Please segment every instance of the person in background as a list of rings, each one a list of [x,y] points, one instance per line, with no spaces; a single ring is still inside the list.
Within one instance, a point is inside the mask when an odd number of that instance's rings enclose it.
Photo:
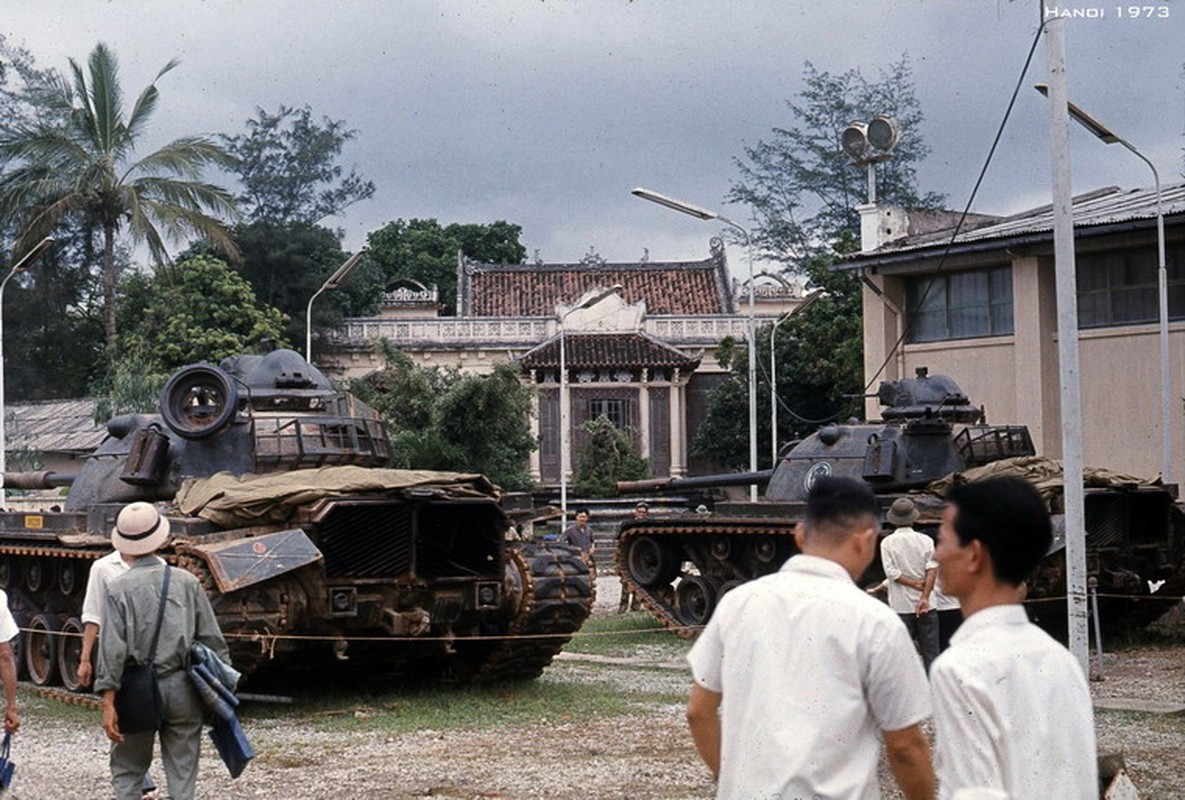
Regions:
[[[1021,587],[1044,558],[1052,540],[1052,525],[1046,505],[1032,484],[1013,478],[998,478],[956,487],[950,492],[940,528],[936,553],[945,592],[959,599],[965,619],[948,648],[934,663],[930,674],[935,714],[935,735],[940,797],[947,800],[970,790],[997,790],[1014,799],[1073,800],[1098,797],[1096,749],[1092,703],[1085,673],[1068,650],[1031,622],[1019,600]]]
[[[592,561],[592,553],[593,541],[589,523],[589,511],[585,508],[579,508],[576,512],[574,523],[566,528],[561,535],[559,542],[577,547]]]
[[[6,593],[0,590],[0,679],[4,683],[5,699],[4,732],[14,734],[19,728],[21,723],[17,702],[17,673],[14,652],[11,642],[19,633],[19,629],[9,608]]]
[[[888,604],[904,623],[917,644],[926,671],[939,653],[938,617],[930,604],[938,564],[933,560],[934,542],[930,536],[913,529],[919,513],[913,501],[905,496],[894,500],[885,520],[896,529],[883,539],[880,546],[882,564],[887,580]]]
[[[713,616],[688,655],[694,680],[686,712],[696,750],[718,780],[717,798],[837,798],[871,800],[880,797],[878,770],[883,742],[890,767],[907,800],[932,800],[935,782],[922,723],[930,714],[930,698],[924,672],[907,632],[894,612],[854,584],[876,555],[879,515],[876,499],[864,483],[848,478],[829,477],[816,480],[808,497],[804,519],[794,531],[801,554],[791,557],[778,572],[744,583],[723,596]]]

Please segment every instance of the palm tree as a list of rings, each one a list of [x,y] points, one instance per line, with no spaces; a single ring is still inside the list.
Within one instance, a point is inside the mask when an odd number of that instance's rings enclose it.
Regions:
[[[199,180],[206,166],[228,166],[231,158],[213,139],[203,136],[182,137],[141,158],[133,159],[135,147],[159,101],[156,81],[178,64],[174,58],[139,95],[129,116],[124,117],[117,59],[104,43],[98,43],[88,58],[87,71],[70,58],[71,77],[58,73],[40,91],[40,102],[52,112],[46,116],[51,122],[16,128],[0,135],[0,163],[12,166],[0,179],[0,221],[14,222],[20,233],[14,252],[22,252],[68,217],[103,231],[103,265],[104,329],[109,353],[115,345],[115,235],[126,229],[136,244],[146,243],[153,261],[160,266],[170,263],[163,236],[181,242],[188,237],[202,237],[234,258],[238,253],[228,230],[210,214],[228,217],[237,215],[232,194],[223,188]]]

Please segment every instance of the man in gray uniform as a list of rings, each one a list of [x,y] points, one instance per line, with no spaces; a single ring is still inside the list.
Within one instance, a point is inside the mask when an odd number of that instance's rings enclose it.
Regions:
[[[114,744],[109,761],[117,800],[139,800],[143,779],[151,763],[155,731],[122,734],[114,701],[129,657],[137,663],[147,663],[160,605],[165,562],[153,553],[168,542],[170,524],[150,503],[136,502],[120,511],[111,540],[118,551],[137,560],[128,571],[110,582],[100,635],[95,689],[102,693],[102,727]],[[172,570],[154,663],[163,703],[160,743],[169,796],[175,800],[192,800],[195,791],[204,707],[186,671],[191,643],[201,641],[229,662],[228,651],[209,601],[195,576],[181,569]]]

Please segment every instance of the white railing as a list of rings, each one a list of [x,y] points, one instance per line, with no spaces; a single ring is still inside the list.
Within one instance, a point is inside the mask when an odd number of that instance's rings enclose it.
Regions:
[[[386,338],[396,345],[461,345],[466,344],[535,345],[557,334],[556,320],[535,318],[442,318],[416,320],[347,319],[329,335],[330,341],[339,345],[359,345]],[[747,334],[747,318],[743,316],[702,315],[650,317],[643,320],[643,331],[670,344],[714,344],[729,336],[742,340]]]

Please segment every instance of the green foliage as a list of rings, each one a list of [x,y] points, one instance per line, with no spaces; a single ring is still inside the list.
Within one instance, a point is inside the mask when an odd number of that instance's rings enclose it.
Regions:
[[[525,258],[526,250],[519,241],[522,227],[503,221],[486,224],[468,224],[454,223],[443,227],[434,219],[401,219],[389,223],[368,235],[368,249],[371,257],[378,266],[386,284],[402,278],[412,278],[428,286],[436,286],[446,314],[455,314],[457,305],[457,252],[462,252],[471,259],[486,263],[518,264]]]
[[[224,358],[251,350],[264,338],[274,339],[282,347],[285,318],[280,311],[257,303],[250,285],[223,262],[207,256],[194,256],[178,262],[173,270],[159,270],[150,277],[141,275],[128,279],[122,311],[124,333],[121,337],[120,352],[134,354],[161,371],[170,372],[186,364],[198,362],[217,363]]]
[[[162,368],[143,352],[131,352],[124,354],[113,363],[109,372],[91,388],[91,394],[97,398],[94,416],[95,423],[102,424],[116,415],[128,413],[152,413],[158,409],[160,394],[171,372]]]
[[[924,117],[913,86],[912,69],[905,57],[880,72],[878,80],[869,80],[856,68],[837,75],[817,70],[809,61],[804,64],[805,87],[796,102],[787,103],[795,121],[789,128],[775,128],[770,139],[746,148],[744,159],[735,159],[741,178],[729,189],[728,202],[746,204],[754,215],[753,242],[768,257],[794,265],[807,256],[833,249],[844,231],[858,231],[859,221],[854,207],[867,199],[867,171],[850,160],[839,146],[842,131],[854,120],[866,121],[879,114],[894,116],[902,132],[892,158],[877,165],[877,195],[882,201],[907,207],[939,207],[945,198],[933,193],[919,194],[916,184],[916,165],[930,152],[920,132]]]
[[[23,252],[66,219],[95,226],[103,232],[104,333],[108,347],[116,345],[116,234],[126,230],[135,243],[145,243],[156,264],[168,262],[165,240],[204,237],[233,256],[236,252],[231,238],[215,216],[232,216],[236,210],[229,192],[199,179],[206,167],[227,165],[227,155],[213,140],[198,136],[181,137],[138,159],[134,154],[160,99],[155,80],[139,94],[130,112],[125,116],[117,60],[109,48],[100,42],[91,53],[85,69],[71,58],[69,75],[56,75],[36,91],[43,112],[35,119],[7,127],[0,139],[0,161],[6,169],[0,180],[0,219],[20,229],[16,250]],[[175,59],[158,72],[157,81],[177,65]]]
[[[258,107],[256,117],[247,121],[247,134],[222,136],[245,191],[239,199],[250,222],[283,225],[295,223],[314,225],[327,217],[338,215],[353,203],[370,198],[375,192],[374,182],[364,179],[352,168],[347,175],[337,162],[345,142],[353,139],[358,131],[346,127],[344,122],[324,117],[317,123],[308,105],[298,108],[281,106],[274,115]]]
[[[305,341],[308,303],[320,287],[350,255],[341,249],[339,234],[326,228],[302,222],[281,223],[255,222],[235,227],[235,237],[242,254],[237,270],[251,285],[259,302],[277,308],[289,318],[284,337],[292,341]],[[343,315],[361,315],[374,313],[383,283],[370,259],[364,259],[339,288],[318,297],[313,307],[313,332],[339,325]]]
[[[489,375],[463,375],[453,370],[420,367],[385,340],[378,346],[386,362],[384,369],[352,382],[350,390],[382,415],[387,424],[392,450],[391,466],[405,468],[432,469],[482,473],[506,491],[528,490],[527,457],[537,445],[529,430],[530,389],[520,383],[513,365],[501,364]]]
[[[916,165],[930,152],[920,133],[923,114],[914,90],[909,62],[904,58],[869,80],[856,68],[835,76],[805,63],[805,87],[796,102],[787,102],[794,121],[790,127],[774,129],[772,138],[745,150],[745,157],[736,161],[741,176],[728,193],[728,201],[747,205],[754,216],[753,241],[765,257],[785,263],[785,272],[807,278],[807,287],[824,293],[802,313],[778,327],[776,388],[779,401],[779,443],[804,435],[825,422],[857,412],[860,404],[847,396],[862,394],[862,355],[861,288],[856,274],[832,270],[837,255],[857,249],[859,221],[855,206],[867,200],[867,171],[854,163],[838,146],[842,132],[853,120],[867,121],[879,113],[894,116],[902,134],[891,159],[877,164],[877,193],[881,201],[907,207],[939,207],[945,198],[917,190]],[[747,362],[742,349],[724,343],[717,354],[733,374],[710,395],[708,414],[692,442],[692,453],[728,468],[748,467],[748,419]],[[758,442],[769,442],[769,328],[757,334],[758,392]],[[758,446],[759,466],[768,466],[769,447]]]
[[[583,423],[582,428],[589,441],[578,457],[578,468],[572,489],[580,497],[609,497],[617,495],[616,482],[624,480],[635,480],[649,477],[649,468],[647,462],[636,454],[631,431],[618,428],[604,415]]]

